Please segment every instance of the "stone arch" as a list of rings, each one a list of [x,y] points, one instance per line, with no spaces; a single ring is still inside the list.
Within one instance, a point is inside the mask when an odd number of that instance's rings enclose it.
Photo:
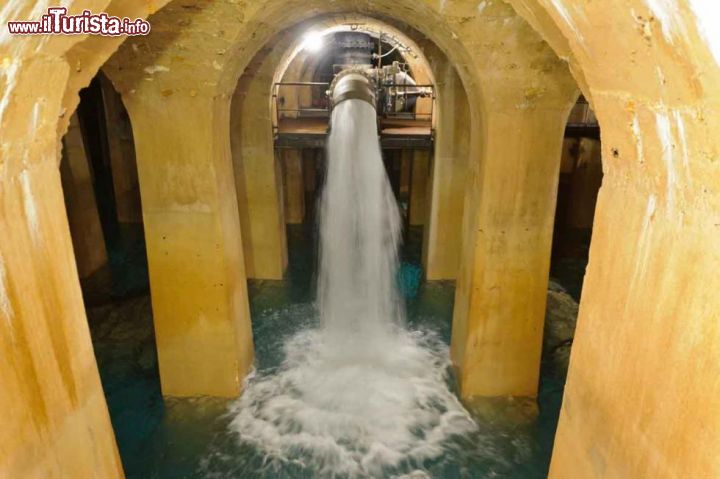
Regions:
[[[283,214],[282,184],[271,132],[276,114],[272,100],[273,85],[289,74],[299,74],[304,67],[307,58],[300,47],[303,41],[303,32],[311,30],[330,32],[347,28],[348,21],[384,25],[379,21],[357,14],[337,14],[312,19],[278,33],[256,54],[245,69],[233,94],[231,109],[231,142],[240,212],[247,277],[269,279],[281,279],[287,260]],[[411,60],[424,81],[431,81],[432,75],[429,66],[419,57]],[[419,47],[409,38],[394,27],[387,25],[389,30],[419,51]],[[292,108],[297,99],[289,97],[291,104],[285,106]]]
[[[421,36],[419,32],[411,28],[404,31],[392,24],[391,19],[383,20],[360,14],[337,14],[328,16],[324,19],[316,19],[312,24],[302,27],[307,31],[316,31],[324,35],[341,31],[349,31],[353,29],[349,25],[362,25],[362,31],[366,31],[377,38],[379,29],[384,29],[392,35],[390,42],[407,44],[414,52],[420,52],[421,50],[415,39]],[[278,66],[274,78],[276,82],[281,80],[292,66],[297,64],[299,56],[302,62],[302,55],[306,55],[302,50],[302,38],[289,47]],[[413,70],[417,70],[419,81],[426,83],[434,83],[434,76],[430,66],[422,55],[416,54],[414,55],[404,55],[405,59]]]
[[[303,27],[304,31],[335,31],[351,24],[368,24],[365,28],[378,30],[374,23],[381,26],[399,42],[407,44],[415,54],[410,59],[411,65],[419,74],[418,80],[423,83],[436,85],[436,96],[434,110],[435,146],[432,160],[426,156],[420,160],[430,162],[430,167],[427,191],[424,195],[427,202],[425,216],[425,233],[423,238],[422,261],[428,280],[456,280],[460,255],[460,242],[465,185],[464,180],[469,155],[468,148],[471,128],[469,122],[469,106],[463,85],[453,64],[434,42],[408,26],[404,26],[387,18],[382,21],[358,14],[342,14],[330,16],[311,25]],[[302,51],[298,52],[299,40],[296,45],[290,47],[277,68],[274,82],[290,76],[291,81],[300,80],[290,73],[292,68],[305,61],[306,54]],[[433,72],[437,69],[442,80],[438,83]]]

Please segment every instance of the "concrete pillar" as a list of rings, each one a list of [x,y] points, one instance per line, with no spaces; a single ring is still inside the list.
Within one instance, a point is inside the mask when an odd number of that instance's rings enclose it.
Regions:
[[[126,102],[134,125],[140,183],[143,198],[144,224],[149,266],[153,313],[163,394],[167,396],[188,396],[205,395],[231,397],[239,394],[244,376],[250,371],[253,359],[253,345],[237,202],[229,143],[229,115],[227,98],[209,98],[179,94],[165,95],[150,90],[130,95]]]
[[[0,355],[0,379],[3,389],[0,399],[0,408],[8,413],[0,430],[1,460],[0,477],[95,477],[122,478],[123,474],[92,348],[64,206],[60,177],[55,158],[49,154],[39,163],[4,180],[0,193]]]
[[[586,138],[581,138],[579,143],[578,158],[571,180],[571,192],[567,215],[567,223],[569,227],[577,229],[588,229],[592,228],[598,192],[603,178],[601,155],[601,143],[597,140]]]
[[[0,142],[3,146],[0,162],[0,356],[0,411],[4,412],[0,436],[0,478],[101,477],[111,479],[123,478],[123,473],[99,376],[85,313],[63,194],[58,155],[60,138],[56,134],[67,64],[37,54],[34,46],[25,58],[21,50],[8,58],[15,66],[13,83],[4,85],[5,110],[0,119]]]
[[[303,224],[305,213],[305,198],[303,168],[303,151],[294,149],[287,149],[279,151],[282,156],[283,165],[285,220],[287,224]]]
[[[469,182],[468,199],[469,213],[465,229],[463,261],[457,287],[451,350],[451,356],[457,371],[462,398],[511,396],[534,397],[537,392],[552,237],[563,133],[568,110],[572,101],[568,98],[566,107],[558,101],[558,108],[540,107],[525,110],[512,107],[488,111],[483,121],[487,130],[485,150],[475,181]]]
[[[231,142],[239,211],[242,230],[246,272],[249,278],[266,279],[282,279],[288,262],[283,202],[282,171],[279,158],[275,155],[270,106],[270,94],[275,63],[261,53],[253,61],[239,81],[233,97],[231,109]]]
[[[457,278],[462,248],[461,242],[466,183],[468,175],[468,165],[470,128],[470,117],[467,97],[461,81],[455,69],[441,52],[435,52],[440,59],[435,59],[436,68],[443,73],[437,75],[436,137],[435,148],[429,182],[430,186],[427,202],[428,213],[423,242],[423,263],[427,280],[452,280]]]
[[[118,223],[137,223],[142,222],[142,215],[139,184],[132,131],[122,100],[107,77],[100,75],[106,120],[106,127],[109,149]]]
[[[406,197],[410,194],[411,172],[413,161],[413,150],[405,149],[400,152],[400,168],[399,191],[401,197]]]
[[[63,156],[60,166],[63,190],[77,267],[80,278],[86,278],[107,263],[107,252],[95,196],[92,177],[77,116],[73,115],[70,121],[67,133],[63,139]]]
[[[417,226],[425,224],[427,213],[427,198],[429,187],[428,181],[430,164],[430,151],[426,150],[410,150],[412,155],[410,197],[410,215],[409,222],[411,226]]]
[[[718,226],[720,222],[720,182],[717,166],[708,152],[720,152],[720,138],[716,135],[720,117],[699,121],[704,113],[720,105],[720,97],[713,103],[685,105],[672,111],[654,99],[628,106],[626,91],[615,92],[599,100],[597,109],[603,129],[605,174],[598,200],[571,361],[554,448],[550,477],[720,477],[720,464],[717,453],[720,424],[720,296]]]
[[[579,138],[565,138],[563,142],[561,158],[560,174],[572,174],[576,166],[579,146]]]
[[[521,11],[534,3],[538,9],[523,14],[547,37],[569,41],[567,61],[585,76],[590,87],[586,91],[602,127],[604,176],[593,223],[593,233],[570,364],[549,474],[550,479],[630,477],[636,478],[720,477],[720,324],[720,275],[720,244],[717,239],[720,222],[720,177],[717,166],[720,155],[720,72],[716,44],[707,34],[717,2],[681,1],[661,4],[639,0],[616,2],[561,2],[510,0]],[[649,13],[632,15],[643,8]]]
[[[572,184],[571,179],[576,166],[579,147],[579,139],[574,137],[566,138],[563,139],[558,190],[558,198],[556,208],[554,231],[553,250],[553,254],[559,253],[563,254],[568,245],[567,241],[573,236],[568,234],[568,226],[567,224],[568,212],[572,202],[571,193]]]
[[[322,149],[304,149],[304,163],[303,171],[305,190],[306,193],[311,193],[317,190],[317,166],[322,157],[323,151]]]

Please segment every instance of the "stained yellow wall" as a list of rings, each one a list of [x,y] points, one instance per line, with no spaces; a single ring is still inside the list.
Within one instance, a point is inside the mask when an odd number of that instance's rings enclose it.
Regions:
[[[503,160],[482,164],[478,183],[471,183],[467,205],[474,234],[466,240],[460,280],[457,287],[451,350],[451,356],[458,369],[461,391],[466,398],[508,396],[535,397],[538,389],[539,369],[555,209],[563,132],[572,97],[557,98],[557,106],[521,111],[510,105],[489,115],[487,149],[488,153]],[[509,131],[514,133],[511,139],[506,135]]]
[[[132,122],[142,200],[154,322],[162,389],[165,396],[209,395],[231,397],[240,393],[243,379],[252,366],[253,348],[239,212],[230,143],[230,97],[215,96],[211,85],[189,63],[174,69],[163,66],[164,60],[145,56],[146,45],[127,45],[106,63],[104,70],[122,96]],[[176,56],[172,50],[181,46],[172,42],[167,54]],[[156,38],[161,42],[168,41],[161,32]],[[130,41],[147,41],[149,37]]]
[[[62,133],[58,133],[58,121],[62,117],[66,128],[74,109],[64,109],[63,100],[71,68],[60,56],[81,38],[19,38],[3,35],[0,41],[0,197],[0,371],[0,407],[4,412],[0,436],[0,477],[15,478],[84,477],[122,478],[123,474],[96,365],[82,299],[59,171]],[[36,2],[14,2],[12,9],[3,11],[18,19],[28,19]]]
[[[100,77],[106,122],[106,126],[113,183],[114,194],[118,223],[140,223],[142,219],[142,213],[140,191],[132,130],[126,117],[121,97],[114,89],[111,82],[102,74]]]
[[[399,162],[399,192],[401,197],[404,196],[409,195],[410,191],[411,173],[413,158],[413,150],[403,150],[396,153],[396,158]]]
[[[228,138],[229,114],[227,102],[192,96],[144,94],[139,89],[125,100],[134,125],[151,289],[153,313],[163,394],[169,396],[213,395],[231,397],[239,394],[243,378],[252,366],[253,346],[234,180]]]
[[[425,225],[427,221],[428,211],[428,192],[430,191],[429,178],[429,174],[432,152],[428,150],[410,150],[408,155],[410,160],[410,202],[409,206],[410,210],[409,224],[415,226]]]
[[[271,113],[271,92],[273,76],[278,60],[282,54],[282,47],[277,49],[267,48],[257,54],[239,80],[232,97],[230,137],[239,211],[243,236],[243,245],[246,271],[249,278],[282,280],[287,264],[287,243],[286,239],[281,160],[275,155]]]
[[[279,150],[278,154],[282,157],[283,171],[284,197],[285,219],[287,224],[299,224],[303,223],[305,216],[305,199],[303,167],[303,151],[295,149],[288,149],[286,150]]]
[[[306,194],[309,193],[315,192],[317,188],[317,172],[318,164],[321,162],[324,155],[324,150],[320,149],[306,149],[304,152],[303,164],[304,186]]]
[[[423,251],[423,264],[427,280],[453,280],[457,278],[462,248],[462,234],[465,193],[469,171],[470,137],[470,110],[466,93],[456,69],[445,55],[432,45],[425,45],[424,49],[437,75],[437,98],[435,106],[436,134],[429,178],[427,224],[424,230]]]
[[[578,144],[578,158],[571,178],[570,197],[567,213],[567,217],[563,219],[569,227],[580,229],[592,229],[597,198],[597,194],[602,182],[601,144],[598,140],[587,138],[580,138]]]
[[[108,262],[107,253],[93,186],[93,181],[80,127],[77,116],[73,115],[69,125],[68,131],[63,139],[62,159],[60,167],[62,186],[78,271],[80,278],[86,278]]]

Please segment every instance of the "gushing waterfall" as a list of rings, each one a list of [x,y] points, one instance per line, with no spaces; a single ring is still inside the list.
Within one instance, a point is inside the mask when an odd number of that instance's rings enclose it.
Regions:
[[[366,101],[350,100],[339,104],[333,112],[332,130],[329,138],[326,183],[322,198],[320,215],[321,253],[318,298],[323,326],[345,348],[357,349],[358,354],[364,355],[376,340],[384,338],[390,333],[389,329],[401,320],[402,312],[395,280],[398,263],[397,252],[400,236],[400,217],[398,207],[384,168],[376,130],[376,112]]]
[[[450,438],[475,431],[476,425],[447,386],[448,349],[430,335],[405,329],[403,307],[396,283],[400,229],[399,211],[384,170],[376,129],[375,111],[367,101],[350,99],[334,107],[328,147],[327,175],[320,210],[320,268],[317,296],[320,326],[293,337],[284,345],[285,361],[277,371],[249,379],[246,390],[234,406],[231,427],[237,434],[240,442],[262,451],[265,467],[292,467],[311,475],[301,477],[390,477],[412,473],[422,476],[423,464],[442,456]]]

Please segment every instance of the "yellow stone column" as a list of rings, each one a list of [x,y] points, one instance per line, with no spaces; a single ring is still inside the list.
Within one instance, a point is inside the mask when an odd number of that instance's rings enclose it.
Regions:
[[[282,170],[280,160],[275,153],[272,127],[270,95],[275,64],[271,59],[262,57],[253,61],[242,76],[234,93],[231,109],[231,142],[239,211],[242,229],[246,271],[249,278],[266,279],[282,279],[288,261],[283,201]]]
[[[406,197],[410,194],[411,173],[413,161],[413,150],[405,149],[400,152],[400,165],[399,192],[401,197]]]
[[[160,94],[149,89],[128,96],[126,103],[134,125],[152,298],[153,313],[163,394],[169,396],[207,395],[232,397],[240,393],[243,377],[250,371],[253,358],[253,345],[237,202],[228,137],[229,117],[228,99],[222,97],[208,98],[188,95],[183,92]]]
[[[463,261],[457,286],[451,352],[457,371],[462,398],[511,396],[534,397],[537,393],[541,350],[552,238],[563,134],[568,111],[572,102],[569,97],[565,106],[558,100],[558,107],[543,106],[521,109],[510,106],[488,111],[483,120],[487,133],[484,155],[475,178],[469,180],[469,202],[471,214],[465,228]]]
[[[0,358],[0,379],[3,391],[0,395],[0,408],[7,413],[0,431],[0,477],[95,477],[122,478],[123,474],[92,348],[64,206],[59,173],[55,158],[48,153],[47,159],[36,158],[37,163],[4,179],[0,194]]]
[[[600,141],[589,138],[581,138],[579,142],[579,154],[576,166],[571,181],[571,193],[567,219],[568,227],[579,229],[588,229],[592,228],[598,193],[603,178]]]
[[[37,57],[30,60],[17,50],[9,58],[13,82],[4,86],[4,109],[0,117],[0,240],[0,410],[4,412],[0,436],[0,478],[49,478],[82,477],[123,478],[123,473],[95,359],[81,292],[63,195],[58,156],[61,137],[57,135],[57,122],[63,111],[61,107],[62,87],[67,79],[68,65],[49,56],[39,56],[34,44],[30,54]],[[27,45],[26,41],[10,39],[10,44]],[[52,44],[51,38],[41,44]]]
[[[121,98],[107,78],[101,73],[100,77],[106,121],[106,126],[112,172],[113,185],[118,222],[123,223],[137,223],[142,222],[142,215],[139,185],[132,130]]]
[[[470,116],[467,97],[461,81],[455,69],[444,56],[435,64],[441,73],[437,74],[436,136],[427,202],[427,222],[424,230],[423,249],[423,263],[427,280],[452,280],[457,278],[462,248],[462,227],[468,166],[470,128]]]
[[[86,278],[103,266],[107,261],[107,252],[103,233],[96,202],[93,182],[80,128],[77,115],[73,115],[70,121],[67,133],[63,139],[63,157],[60,164],[60,168],[63,190],[77,267],[80,278]]]
[[[304,186],[306,194],[309,193],[315,192],[317,188],[317,173],[318,163],[322,161],[323,149],[304,149],[304,164],[303,166]]]
[[[417,226],[425,224],[427,213],[427,196],[429,187],[428,182],[430,163],[430,151],[426,150],[411,150],[412,157],[410,195],[410,215],[409,222],[411,226]]]
[[[579,147],[579,138],[565,138],[563,142],[560,171],[561,174],[572,174],[573,171],[577,162],[577,159]]]
[[[283,166],[284,190],[285,220],[287,224],[299,224],[303,223],[305,214],[305,198],[303,168],[303,151],[294,149],[281,150],[279,154],[282,155]]]

